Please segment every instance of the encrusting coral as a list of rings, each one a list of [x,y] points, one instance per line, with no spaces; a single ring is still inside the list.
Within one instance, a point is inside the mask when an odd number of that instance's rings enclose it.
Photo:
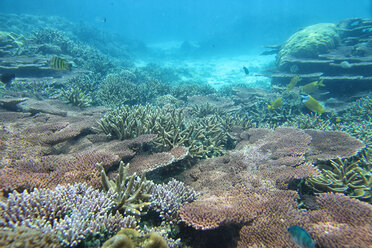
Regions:
[[[118,174],[115,180],[109,180],[107,176],[103,167],[98,163],[97,164],[100,168],[103,187],[104,190],[109,193],[114,191],[117,195],[114,197],[115,205],[113,209],[114,214],[118,210],[122,210],[126,213],[131,214],[138,217],[145,214],[147,209],[151,204],[150,200],[151,196],[152,182],[145,179],[145,172],[139,178],[136,174],[128,175],[129,165],[124,166],[124,164],[121,160]]]
[[[126,228],[121,230],[114,236],[108,240],[103,244],[102,248],[168,248],[167,242],[156,232],[152,232],[149,234],[142,234],[136,230],[130,228]]]

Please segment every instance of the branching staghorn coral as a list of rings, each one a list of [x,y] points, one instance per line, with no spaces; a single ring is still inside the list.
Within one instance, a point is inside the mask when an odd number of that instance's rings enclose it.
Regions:
[[[145,178],[145,172],[139,177],[135,174],[128,176],[129,163],[125,167],[122,161],[120,163],[118,177],[114,180],[109,180],[105,172],[103,167],[98,162],[97,165],[101,170],[101,175],[103,187],[107,193],[114,192],[117,194],[114,198],[115,204],[112,210],[114,213],[119,210],[124,210],[124,212],[140,217],[146,213],[146,208],[150,206],[151,190],[153,185],[151,181],[147,181]]]
[[[73,184],[75,185],[57,186],[54,190],[48,189],[35,189],[29,193],[26,191],[19,193],[15,192],[10,194],[6,201],[0,203],[0,227],[13,229],[22,226],[44,231],[45,234],[51,232],[57,234],[62,244],[72,247],[76,246],[88,236],[98,234],[102,231],[111,233],[115,233],[123,228],[129,227],[134,228],[136,225],[135,217],[129,216],[124,217],[119,213],[112,215],[109,210],[115,205],[114,199],[116,194],[111,191],[107,193],[101,192],[90,187],[85,184]]]
[[[152,195],[151,200],[153,203],[152,207],[156,209],[156,211],[160,213],[160,217],[165,221],[170,224],[176,223],[180,220],[177,212],[181,205],[192,202],[194,200],[200,195],[191,188],[187,186],[183,183],[174,179],[173,179],[166,184],[160,184],[154,186],[152,190]]]
[[[214,157],[223,154],[228,140],[231,141],[231,136],[229,138],[228,129],[232,127],[228,124],[233,122],[231,117],[227,122],[223,122],[223,118],[216,115],[197,119],[186,119],[182,110],[162,108],[156,108],[149,104],[145,106],[137,106],[131,107],[127,106],[123,106],[108,113],[100,120],[99,125],[101,130],[106,134],[114,138],[123,139],[133,138],[143,134],[157,134],[158,138],[153,143],[161,148],[170,149],[177,146],[184,146],[189,148],[190,156],[198,158]]]
[[[71,88],[73,89],[62,90],[61,93],[62,98],[67,102],[65,103],[70,103],[74,106],[81,107],[81,108],[90,106],[91,101],[92,101],[88,95],[82,92],[81,91],[79,88]]]
[[[25,39],[23,35],[19,35],[11,32],[6,32],[0,31],[0,56],[7,55],[14,56],[23,54]]]
[[[328,130],[334,130],[338,129],[336,124],[332,123],[331,118],[327,116],[325,120],[324,114],[322,115],[315,113],[305,114],[301,113],[301,114],[295,116],[284,123],[284,126],[289,126],[298,128],[303,129],[307,129]],[[332,115],[330,114],[326,113],[328,114],[326,115]]]
[[[318,193],[327,192],[332,192],[343,193],[351,197],[372,203],[372,164],[365,150],[359,158],[341,159],[340,158],[330,161],[331,168],[321,168],[321,176],[309,178],[305,182]]]
[[[372,149],[372,96],[368,96],[359,99],[353,103],[350,107],[340,113],[342,116],[342,121],[340,125],[340,129],[363,141],[368,149]]]
[[[73,106],[82,107],[80,108],[86,107],[91,105],[91,100],[90,96],[81,91],[79,88],[70,88],[72,89],[63,90],[61,91],[61,95],[64,100],[68,103],[72,104]]]

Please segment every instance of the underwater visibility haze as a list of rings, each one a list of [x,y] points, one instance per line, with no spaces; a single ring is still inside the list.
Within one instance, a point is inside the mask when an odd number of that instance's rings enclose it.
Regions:
[[[372,247],[372,0],[332,0],[324,1],[266,0],[198,0],[79,0],[0,0],[0,247],[7,247],[205,248],[292,247],[309,248]]]

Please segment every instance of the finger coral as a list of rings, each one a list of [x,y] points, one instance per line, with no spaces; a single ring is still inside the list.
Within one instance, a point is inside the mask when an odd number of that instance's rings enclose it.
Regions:
[[[120,162],[119,172],[115,180],[109,180],[107,176],[103,167],[99,163],[97,164],[100,168],[103,187],[104,190],[110,194],[110,192],[115,192],[116,194],[114,197],[115,205],[113,208],[113,213],[121,209],[128,214],[132,214],[138,217],[146,213],[146,208],[150,206],[151,190],[153,185],[151,181],[146,181],[144,172],[139,178],[136,174],[128,175],[129,165],[124,166],[124,162]]]

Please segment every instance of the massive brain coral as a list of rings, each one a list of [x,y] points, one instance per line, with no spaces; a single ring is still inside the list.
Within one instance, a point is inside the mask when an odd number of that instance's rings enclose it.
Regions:
[[[340,39],[336,25],[331,23],[321,23],[315,25],[309,26],[297,32],[290,37],[284,44],[279,51],[276,63],[279,68],[285,67],[288,59],[292,57],[299,58],[317,58],[318,54],[327,52],[328,49],[335,48],[339,42]]]

